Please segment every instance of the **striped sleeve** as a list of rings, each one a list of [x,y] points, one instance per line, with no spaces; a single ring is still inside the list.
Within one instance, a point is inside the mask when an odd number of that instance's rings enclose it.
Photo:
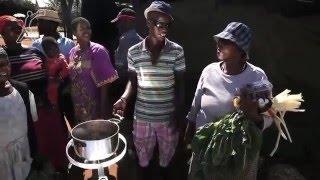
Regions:
[[[178,55],[175,61],[174,66],[174,71],[185,71],[186,67],[185,62],[184,52],[182,48]]]
[[[45,59],[43,55],[39,51],[35,49],[31,49],[19,55],[11,56],[9,58],[11,64],[11,68],[12,76],[11,74],[12,79],[19,81],[26,82],[32,81],[45,78],[46,76],[46,70],[44,65],[45,63]]]
[[[127,59],[128,63],[128,70],[131,71],[136,72],[136,70],[134,66],[134,63],[132,57],[130,53],[130,51],[128,51]]]

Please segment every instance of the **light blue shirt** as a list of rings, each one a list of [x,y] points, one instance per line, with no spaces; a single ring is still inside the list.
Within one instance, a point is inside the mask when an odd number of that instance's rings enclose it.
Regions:
[[[57,42],[59,46],[60,52],[68,59],[69,59],[69,55],[70,51],[75,45],[75,43],[70,39],[65,37],[61,37],[57,39]],[[43,37],[39,38],[33,42],[32,46],[36,48],[42,52],[44,54],[45,54],[42,47],[41,42],[42,44],[42,38]]]
[[[126,32],[121,35],[119,41],[119,45],[115,52],[115,63],[117,70],[122,69],[126,71],[127,71],[128,64],[127,57],[128,49],[134,45],[142,41],[143,40],[139,34],[137,33],[135,29],[132,29]]]

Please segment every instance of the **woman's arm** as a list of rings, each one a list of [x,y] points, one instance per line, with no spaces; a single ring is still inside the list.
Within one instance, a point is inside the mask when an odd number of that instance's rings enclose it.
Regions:
[[[194,98],[189,112],[186,118],[187,122],[187,125],[185,133],[185,137],[184,139],[186,144],[190,144],[193,137],[195,133],[196,129],[196,117],[201,107],[201,100],[203,92],[202,87],[203,87],[204,73],[205,75],[204,71],[203,71],[200,77],[197,85],[197,89],[196,89]]]
[[[99,116],[103,119],[110,118],[111,116],[111,111],[110,100],[108,96],[108,89],[109,89],[108,85],[103,85],[105,86],[100,87],[100,97],[101,95],[100,104],[100,112]]]

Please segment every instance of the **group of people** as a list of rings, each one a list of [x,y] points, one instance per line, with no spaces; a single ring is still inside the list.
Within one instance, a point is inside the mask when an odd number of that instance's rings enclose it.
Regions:
[[[17,40],[24,28],[24,23],[10,15],[0,16],[0,32],[5,42],[5,46],[0,50],[0,176],[9,180],[18,179],[25,179],[29,173],[32,159],[39,154],[47,157],[58,171],[66,167],[65,147],[68,134],[64,119],[68,119],[72,126],[88,120],[109,118],[113,114],[125,115],[130,109],[129,102],[136,96],[134,105],[133,122],[133,142],[141,171],[142,179],[151,179],[152,174],[148,168],[155,146],[158,146],[160,171],[164,179],[169,179],[168,166],[174,156],[179,140],[189,144],[197,128],[233,110],[232,100],[236,94],[238,89],[256,81],[268,79],[263,70],[248,62],[249,58],[249,49],[252,36],[250,29],[247,25],[237,22],[230,23],[221,33],[217,34],[213,38],[217,44],[217,56],[220,62],[213,62],[204,69],[200,77],[190,111],[186,113],[187,108],[185,104],[185,72],[186,66],[183,48],[178,44],[169,40],[167,36],[174,19],[171,12],[171,7],[168,3],[161,1],[153,1],[144,12],[148,29],[148,34],[146,38],[141,38],[134,29],[136,15],[134,10],[126,8],[120,11],[118,15],[111,23],[117,23],[120,34],[119,45],[114,54],[115,64],[114,68],[109,51],[101,45],[91,41],[91,29],[90,22],[82,17],[75,18],[72,22],[73,34],[76,38],[76,42],[60,35],[57,30],[61,21],[56,11],[41,9],[37,15],[39,32],[43,37],[35,40],[30,48],[25,48]],[[243,100],[242,111],[254,121],[259,128],[263,129],[270,125],[258,112],[258,104],[250,100]],[[123,83],[121,88],[125,88],[123,93],[112,107],[112,103],[109,91],[119,77]],[[256,179],[256,169],[254,174],[250,179]],[[123,91],[118,86],[116,91]]]
[[[62,36],[58,33],[57,29],[61,21],[56,11],[41,9],[37,14],[39,33],[44,36],[33,42],[32,47],[23,47],[17,39],[23,31],[24,23],[12,16],[6,15],[0,17],[0,31],[6,45],[1,50],[1,99],[1,122],[1,138],[0,175],[8,179],[25,179],[29,173],[32,158],[42,156],[48,159],[57,171],[65,170],[67,165],[65,151],[68,135],[64,119],[68,119],[71,125],[93,119],[101,118],[105,119],[111,111],[111,107],[107,107],[107,88],[118,76],[111,63],[108,51],[101,45],[90,41],[91,31],[90,24],[85,18],[77,18],[72,22],[73,33],[77,38],[77,44],[72,40]],[[24,98],[32,103],[32,107],[27,101],[21,101],[25,92],[21,93],[15,85],[15,80],[22,84],[25,91],[30,90],[30,99]],[[36,118],[31,118],[28,108],[32,110]],[[11,104],[17,104],[17,109],[13,108]],[[16,166],[22,166],[21,169],[16,171]],[[23,107],[23,102],[28,106]]]

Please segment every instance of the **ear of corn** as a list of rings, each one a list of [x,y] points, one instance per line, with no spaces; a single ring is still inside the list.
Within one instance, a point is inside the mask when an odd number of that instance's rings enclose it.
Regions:
[[[235,108],[239,108],[240,106],[240,98],[241,97],[237,96],[233,98],[233,105]]]
[[[289,94],[291,91],[287,89],[280,93],[272,99],[272,107],[267,111],[263,113],[264,115],[272,117],[273,121],[274,121],[276,126],[278,129],[278,135],[276,143],[274,148],[270,155],[271,156],[273,156],[277,149],[279,144],[280,139],[282,136],[285,140],[289,140],[289,142],[292,142],[292,140],[289,132],[284,119],[284,116],[287,111],[292,112],[302,112],[306,111],[303,109],[299,109],[303,100],[301,93],[297,94]]]

